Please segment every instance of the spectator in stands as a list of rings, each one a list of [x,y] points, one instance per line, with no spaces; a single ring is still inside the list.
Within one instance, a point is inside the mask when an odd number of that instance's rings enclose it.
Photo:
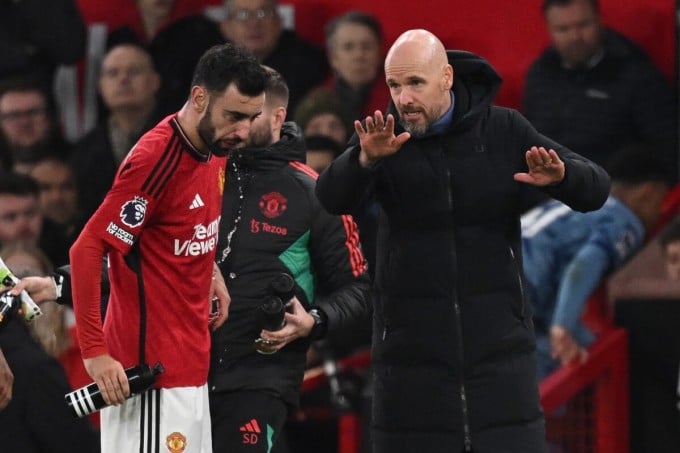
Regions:
[[[39,188],[35,181],[29,176],[10,172],[3,172],[0,176],[0,247],[16,241],[38,244],[42,229],[42,218],[39,205]]]
[[[377,110],[384,110],[389,102],[389,91],[385,85],[385,77],[382,69],[383,53],[383,36],[381,26],[377,18],[370,14],[360,11],[351,11],[333,19],[327,24],[325,32],[327,57],[334,74],[326,81],[325,86],[334,91],[343,102],[350,118],[362,118],[372,114]]]
[[[41,158],[51,156],[66,157],[70,151],[62,136],[54,102],[50,93],[44,89],[36,79],[22,78],[15,78],[0,82],[0,133],[10,148],[15,170],[28,172],[33,164]]]
[[[228,284],[231,301],[228,320],[213,334],[210,376],[210,403],[214,451],[219,452],[269,451],[277,442],[289,410],[299,404],[300,388],[306,364],[306,353],[311,341],[325,337],[354,336],[370,327],[369,280],[352,217],[331,215],[322,208],[314,195],[315,174],[304,164],[305,146],[300,129],[293,123],[284,123],[288,96],[286,83],[276,71],[269,69],[270,79],[265,92],[265,105],[260,116],[252,122],[247,149],[232,151],[229,158],[217,249],[218,266]],[[294,280],[294,294],[286,297],[285,326],[278,331],[267,330],[260,306],[272,296],[271,282],[283,273]],[[258,336],[268,342],[267,346],[274,356],[259,354],[252,345]],[[247,423],[260,427],[255,437],[245,437],[242,427]]]
[[[321,173],[343,150],[340,144],[331,138],[323,135],[313,135],[305,137],[306,151],[306,164],[312,168],[318,173]]]
[[[344,146],[349,138],[351,130],[351,121],[347,111],[341,99],[337,94],[330,90],[325,88],[316,88],[309,92],[301,101],[295,110],[293,121],[301,127],[305,136],[326,136],[331,138]]]
[[[0,4],[0,73],[0,79],[19,77],[32,77],[37,79],[46,90],[52,90],[55,68],[62,64],[67,65],[76,64],[84,54],[86,43],[86,28],[75,0],[24,0],[18,1],[2,0]]]
[[[356,133],[346,150],[317,179],[316,194],[330,213],[346,213],[372,195],[380,206],[372,343],[373,417],[371,437],[375,453],[424,451],[435,453],[462,451],[530,453],[544,451],[545,430],[535,373],[535,341],[531,319],[523,300],[518,206],[522,195],[520,187],[526,184],[537,186],[576,209],[587,211],[600,208],[608,196],[609,178],[603,169],[540,134],[518,112],[492,105],[502,79],[485,59],[465,51],[446,51],[440,40],[427,30],[409,30],[398,37],[385,58],[386,81],[392,96],[389,109],[354,123]]]
[[[293,111],[302,97],[312,88],[322,83],[328,71],[328,65],[323,50],[298,36],[293,30],[284,30],[282,24],[282,19],[279,14],[276,0],[224,0],[224,18],[221,22],[221,30],[225,39],[248,49],[265,65],[277,70],[284,78],[289,86],[290,92],[289,111]]]
[[[84,222],[80,213],[74,172],[70,165],[65,161],[52,157],[38,161],[31,171],[30,175],[38,184],[40,191],[39,202],[42,215],[44,220],[42,229],[41,242],[42,247],[52,263],[57,266],[68,264],[68,250],[76,238]]]
[[[344,149],[351,132],[351,124],[346,107],[337,92],[323,87],[319,87],[309,92],[300,103],[295,111],[294,120],[302,129],[306,137],[329,137],[335,141]],[[361,205],[356,207],[351,213],[359,228],[362,247],[369,266],[369,272],[372,278],[375,267],[375,259],[377,223],[379,209],[373,200],[367,199]]]
[[[76,143],[73,153],[72,165],[75,172],[80,206],[83,218],[88,218],[98,207],[112,183],[116,172],[121,162],[137,139],[160,119],[155,107],[158,91],[161,84],[160,78],[154,67],[151,55],[141,46],[134,44],[123,44],[112,47],[107,53],[102,61],[99,84],[99,91],[108,114],[96,127]]]
[[[597,0],[544,0],[542,8],[552,43],[530,67],[526,80],[523,105],[525,115],[539,131],[584,156],[600,164],[605,164],[610,156],[628,142],[645,142],[658,144],[649,152],[662,153],[667,162],[669,182],[675,182],[678,176],[677,139],[678,128],[675,97],[662,73],[650,60],[642,49],[624,36],[603,24]]]
[[[0,176],[0,246],[5,246],[15,242],[20,242],[40,247],[44,251],[50,251],[49,258],[55,257],[64,262],[63,256],[69,251],[66,243],[59,242],[60,238],[51,230],[52,224],[43,217],[39,201],[40,189],[37,182],[31,176],[10,172],[2,172]]]
[[[72,390],[64,371],[57,359],[46,351],[45,345],[55,350],[56,339],[50,330],[42,329],[38,325],[49,321],[44,314],[29,325],[21,318],[16,316],[4,323],[0,338],[0,346],[14,375],[13,401],[0,413],[0,425],[4,434],[2,439],[3,451],[20,452],[40,452],[61,453],[72,452],[95,453],[99,451],[99,436],[87,420],[74,418],[64,401],[64,395]],[[20,278],[32,275],[46,275],[50,270],[49,262],[38,249],[30,246],[14,244],[0,248],[0,255],[11,270]]]
[[[183,15],[183,11],[178,4],[183,0],[168,0],[164,1],[148,0],[135,0],[140,18],[138,23],[125,25],[110,32],[107,42],[108,49],[123,43],[135,43],[147,48],[153,59],[154,65],[161,78],[161,85],[157,94],[157,109],[159,116],[163,117],[180,109],[188,97],[194,68],[202,54],[213,45],[221,44],[224,40],[216,23],[201,14]]]
[[[581,320],[587,299],[607,276],[637,252],[643,243],[646,231],[655,224],[660,212],[662,201],[668,188],[665,178],[666,167],[663,158],[648,145],[636,144],[625,146],[613,154],[608,167],[612,180],[610,195],[602,208],[594,212],[580,213],[557,201],[544,202],[522,216],[522,246],[528,298],[533,307],[538,351],[538,377],[544,378],[559,366],[586,359],[587,347],[595,340],[597,332]]]

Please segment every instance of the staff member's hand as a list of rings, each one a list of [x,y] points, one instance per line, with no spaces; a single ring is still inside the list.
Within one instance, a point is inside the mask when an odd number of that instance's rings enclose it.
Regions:
[[[260,338],[271,342],[271,348],[277,351],[299,338],[306,337],[311,333],[315,323],[314,319],[305,309],[295,296],[286,306],[285,319],[286,323],[284,327],[276,331],[261,330]]]
[[[409,132],[404,132],[397,136],[394,135],[395,120],[392,114],[388,114],[386,120],[381,111],[375,111],[375,117],[368,116],[365,121],[365,127],[358,119],[354,124],[356,133],[360,140],[360,144],[361,150],[359,156],[359,162],[362,167],[369,167],[376,163],[379,159],[395,153],[410,137]]]
[[[12,390],[13,382],[14,378],[10,368],[1,349],[0,350],[0,410],[4,409],[8,405],[11,400],[12,396]]]
[[[536,186],[545,186],[559,183],[564,179],[565,173],[565,166],[554,149],[547,150],[542,147],[534,147],[526,152],[526,161],[528,168],[528,173],[515,173],[514,180]]]

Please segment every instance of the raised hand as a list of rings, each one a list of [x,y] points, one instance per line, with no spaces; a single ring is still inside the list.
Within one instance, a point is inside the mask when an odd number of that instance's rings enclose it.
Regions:
[[[360,164],[364,167],[368,167],[372,165],[380,159],[395,153],[410,137],[409,132],[404,132],[397,136],[394,135],[395,120],[392,114],[388,114],[385,120],[383,116],[382,112],[376,110],[373,117],[369,115],[365,120],[365,128],[359,120],[354,122],[355,130],[360,140],[361,151],[359,157]]]
[[[559,183],[564,179],[565,171],[565,166],[557,154],[553,149],[547,150],[542,147],[534,147],[526,152],[526,160],[528,168],[528,173],[515,173],[514,180],[536,186],[545,186]]]

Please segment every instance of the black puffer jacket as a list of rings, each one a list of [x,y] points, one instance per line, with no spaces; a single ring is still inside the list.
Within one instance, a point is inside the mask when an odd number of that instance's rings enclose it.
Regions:
[[[314,193],[316,173],[304,164],[305,148],[300,129],[293,123],[285,123],[280,141],[266,149],[244,149],[229,156],[218,247],[217,258],[232,299],[227,321],[213,336],[210,391],[260,390],[278,395],[291,405],[297,404],[310,339],[299,339],[272,355],[260,355],[252,347],[262,328],[258,308],[270,293],[267,285],[282,271],[293,276],[296,282],[296,296],[307,309],[318,307],[328,320],[328,335],[334,335],[339,331],[356,332],[360,328],[370,329],[371,307],[369,297],[369,282],[365,261],[361,253],[354,223],[349,216],[331,215],[322,208]],[[227,245],[231,248],[224,258]]]
[[[442,135],[428,135],[408,140],[396,154],[385,158],[371,169],[360,168],[358,143],[352,146],[323,173],[317,183],[317,195],[329,212],[346,212],[371,189],[385,212],[379,227],[374,311],[373,354],[374,388],[373,439],[377,452],[460,452],[465,447],[479,453],[517,452],[525,453],[542,451],[544,431],[536,379],[534,335],[530,309],[524,301],[518,208],[525,191],[512,174],[527,171],[525,152],[533,145],[556,149],[566,164],[566,179],[546,191],[578,210],[597,210],[608,196],[609,176],[595,165],[537,133],[517,111],[490,105],[501,80],[486,60],[466,52],[448,52],[456,76],[453,88],[455,102],[452,126]]]

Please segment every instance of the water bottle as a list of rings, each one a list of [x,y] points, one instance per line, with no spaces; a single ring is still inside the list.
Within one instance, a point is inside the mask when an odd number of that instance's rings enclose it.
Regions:
[[[107,406],[97,384],[95,382],[66,394],[65,399],[74,416],[81,418],[91,414]],[[125,369],[125,373],[128,379],[130,394],[128,398],[141,393],[149,389],[155,382],[156,376],[164,372],[163,367],[159,361],[152,367],[146,364],[138,365]]]
[[[285,305],[280,297],[276,296],[271,296],[261,304],[260,308],[261,322],[262,329],[271,331],[275,331],[279,330],[285,326]],[[262,354],[274,354],[276,351],[270,341],[258,337],[255,341],[254,344],[256,351]]]
[[[288,273],[280,273],[270,282],[269,287],[271,295],[261,304],[260,309],[261,326],[263,330],[275,331],[279,330],[285,326],[285,316],[286,304],[295,296],[295,281]],[[262,354],[272,354],[276,352],[272,344],[268,341],[261,338],[257,338],[254,343],[255,350]]]

